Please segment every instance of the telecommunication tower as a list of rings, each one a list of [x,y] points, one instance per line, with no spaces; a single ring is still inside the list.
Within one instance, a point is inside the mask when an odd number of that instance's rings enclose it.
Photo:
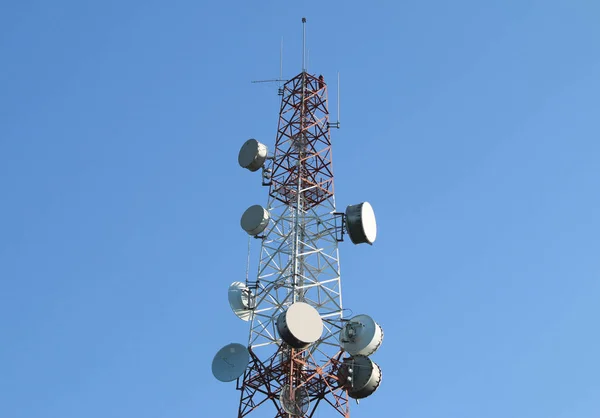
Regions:
[[[219,350],[212,363],[213,374],[219,380],[225,382],[237,381],[236,387],[240,392],[238,418],[260,410],[260,417],[266,417],[269,409],[275,417],[313,417],[318,407],[328,405],[345,417],[350,417],[349,398],[360,399],[370,395],[381,385],[381,368],[369,358],[382,344],[383,330],[369,315],[357,315],[348,319],[344,317],[339,259],[338,244],[347,235],[354,244],[373,244],[378,233],[372,206],[367,202],[347,206],[346,212],[338,212],[335,205],[330,130],[340,125],[329,121],[327,86],[323,77],[306,72],[304,48],[305,18],[303,18],[303,50],[302,71],[282,85],[278,128],[273,152],[256,139],[250,139],[243,144],[238,156],[240,166],[252,172],[261,171],[262,185],[269,188],[267,207],[255,205],[249,207],[241,216],[241,226],[250,236],[260,241],[261,249],[257,276],[230,284],[228,295],[229,303],[236,316],[250,324],[247,344],[231,343]]]

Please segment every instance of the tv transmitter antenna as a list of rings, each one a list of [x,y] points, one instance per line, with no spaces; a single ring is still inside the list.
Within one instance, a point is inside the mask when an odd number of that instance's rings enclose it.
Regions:
[[[313,417],[320,405],[328,405],[345,418],[350,417],[349,398],[360,399],[370,396],[381,385],[381,368],[369,358],[381,345],[383,338],[382,328],[369,315],[357,315],[348,319],[344,317],[342,299],[338,244],[347,235],[354,244],[373,244],[377,234],[375,215],[370,204],[366,202],[347,206],[345,212],[338,212],[335,205],[330,132],[331,127],[339,128],[339,73],[338,78],[338,121],[330,124],[327,100],[327,85],[322,77],[307,73],[305,58],[306,19],[302,18],[303,36],[302,71],[290,80],[282,80],[282,62],[280,58],[280,78],[272,81],[282,82],[278,129],[273,152],[256,139],[250,139],[242,145],[238,157],[240,166],[252,172],[262,171],[262,185],[269,189],[267,206],[255,205],[249,207],[241,216],[241,226],[245,232],[259,241],[261,246],[257,276],[246,275],[245,282],[236,281],[230,285],[228,293],[229,305],[237,317],[250,323],[247,344],[231,343],[219,350],[213,360],[212,370],[215,377],[222,382],[236,381],[236,388],[241,392],[237,418],[245,417],[255,411],[262,410],[260,417],[266,417],[268,409],[274,417]]]

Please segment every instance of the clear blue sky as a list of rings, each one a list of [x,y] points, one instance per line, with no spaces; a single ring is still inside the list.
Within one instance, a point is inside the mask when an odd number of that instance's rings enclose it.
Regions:
[[[284,76],[291,77],[300,70],[301,16],[308,17],[309,70],[332,80],[341,71],[342,129],[333,133],[336,198],[339,208],[365,200],[374,204],[380,229],[377,243],[372,248],[343,243],[340,249],[345,307],[373,316],[385,329],[385,342],[374,358],[384,370],[381,389],[352,410],[352,417],[461,418],[596,418],[600,416],[600,7],[598,0],[496,1],[283,2],[121,1],[23,1],[1,3],[0,14],[0,417],[4,418],[225,418],[235,416],[239,397],[233,386],[212,379],[211,358],[222,345],[247,339],[248,327],[230,312],[225,291],[232,281],[244,279],[247,239],[238,222],[245,207],[266,201],[267,193],[255,176],[237,166],[237,149],[251,136],[273,146],[279,104],[275,86],[250,84],[251,80],[278,77],[280,38],[285,37]],[[317,418],[333,417],[331,410],[322,409]],[[254,271],[259,250],[255,245],[252,255]]]

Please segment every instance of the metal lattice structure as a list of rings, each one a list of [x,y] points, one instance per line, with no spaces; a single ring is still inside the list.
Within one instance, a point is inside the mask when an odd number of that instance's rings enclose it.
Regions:
[[[260,237],[262,241],[260,261],[256,280],[248,280],[246,284],[252,295],[253,309],[248,345],[251,355],[251,363],[238,385],[241,395],[238,417],[244,417],[265,403],[275,406],[276,417],[301,416],[312,417],[318,405],[324,401],[345,417],[349,416],[348,395],[338,382],[337,371],[340,365],[342,353],[339,344],[339,333],[342,325],[343,315],[338,245],[342,232],[342,225],[335,206],[329,116],[327,101],[327,86],[323,80],[304,71],[284,84],[275,150],[268,170],[269,200],[267,209],[271,218],[269,226]],[[324,323],[324,332],[320,340],[305,350],[291,348],[283,343],[278,335],[276,322],[279,315],[294,302],[306,302],[318,311]]]
[[[240,166],[252,172],[262,170],[262,184],[269,187],[268,206],[254,205],[245,210],[240,225],[250,236],[260,240],[261,246],[257,275],[250,278],[247,271],[246,282],[233,282],[229,288],[228,299],[234,314],[244,321],[250,321],[248,344],[231,343],[221,348],[214,357],[212,367],[214,377],[223,382],[237,381],[236,387],[240,392],[238,418],[260,411],[261,417],[313,417],[319,405],[328,405],[341,416],[349,418],[349,398],[360,399],[370,396],[381,384],[381,368],[369,358],[381,345],[384,331],[370,316],[361,314],[349,319],[344,318],[338,245],[346,233],[354,244],[373,244],[377,234],[375,215],[369,202],[348,206],[343,214],[336,211],[330,128],[339,128],[339,119],[335,124],[329,121],[327,85],[322,77],[307,73],[303,58],[303,71],[280,86],[281,104],[274,151],[270,155],[267,146],[254,139],[245,142],[238,156]]]

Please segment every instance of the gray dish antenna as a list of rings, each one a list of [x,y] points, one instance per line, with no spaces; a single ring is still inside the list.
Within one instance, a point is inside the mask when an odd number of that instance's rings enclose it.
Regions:
[[[343,349],[351,355],[361,355],[368,356],[374,353],[380,346],[383,340],[383,330],[369,315],[357,315],[348,321],[343,328],[340,334],[340,344]]]
[[[245,284],[241,282],[233,282],[230,286],[228,292],[228,298],[230,306],[235,315],[242,320],[247,321],[251,318],[252,312],[250,308],[252,301],[252,296],[251,292]]]
[[[268,224],[270,219],[270,215],[268,211],[260,205],[253,205],[246,210],[242,215],[240,223],[242,228],[250,235],[255,236],[259,234],[265,230]]]
[[[223,382],[230,382],[235,380],[243,374],[249,364],[250,356],[248,349],[243,345],[236,343],[231,343],[220,349],[215,356],[212,363],[212,371],[215,378]]]
[[[282,407],[286,412],[292,416],[296,416],[303,417],[308,412],[310,404],[310,400],[308,392],[306,388],[302,386],[302,387],[290,389],[289,385],[285,384],[282,388],[279,399]]]
[[[255,139],[250,139],[244,143],[241,148],[238,155],[238,162],[241,167],[247,169],[252,172],[259,170],[264,164],[267,158],[268,150],[266,146]]]
[[[367,201],[356,205],[349,205],[346,210],[346,222],[348,235],[350,236],[351,241],[355,244],[367,243],[372,244],[375,242],[377,234],[377,228],[375,215],[372,207]]]
[[[277,329],[282,339],[290,346],[298,349],[305,348],[316,341],[321,337],[323,330],[323,322],[317,310],[309,304],[302,302],[296,302],[289,306],[288,309],[280,314],[277,320]]]
[[[359,399],[367,397],[374,393],[380,385],[382,376],[380,367],[367,356],[358,355],[344,359],[342,364],[338,372],[338,376],[343,387],[348,390],[348,395],[355,399]]]

